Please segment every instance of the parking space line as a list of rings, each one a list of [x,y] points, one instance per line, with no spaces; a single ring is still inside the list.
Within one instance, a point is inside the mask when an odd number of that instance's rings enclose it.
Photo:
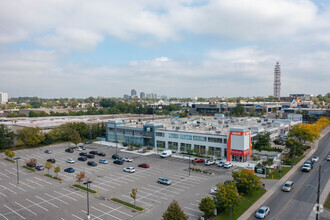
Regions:
[[[196,206],[199,207],[199,204],[190,203],[190,205]]]
[[[36,213],[27,208],[15,201],[15,203],[25,210],[29,211],[30,212],[35,215],[38,215]]]
[[[161,203],[161,201],[150,198],[149,196],[154,196],[158,198],[164,199],[165,200],[169,200],[166,198],[162,198],[164,197],[157,196],[153,194],[150,194],[142,191],[138,191],[146,194],[148,194],[145,196],[148,196],[143,199],[145,199],[156,202],[157,203]]]
[[[61,202],[65,204],[69,204],[68,203],[62,200],[57,197],[55,197],[47,193],[43,193],[46,195],[52,198],[53,199],[54,199]]]
[[[74,201],[78,201],[77,200],[73,198],[68,196],[68,195],[63,194],[56,191],[53,191],[56,193],[62,196],[70,199]]]
[[[37,182],[27,179],[26,178],[27,181],[32,182],[32,183],[43,187],[44,185],[41,184]]]
[[[200,213],[204,215],[204,212],[203,212],[199,210],[187,207],[183,207],[186,209],[192,210],[196,212]]]
[[[184,192],[185,190],[179,188],[174,188],[174,189],[182,192]],[[176,187],[181,187],[176,185]],[[171,187],[170,189],[173,189],[173,187]],[[190,188],[187,188],[190,189]],[[172,185],[173,186],[173,185]],[[169,188],[169,187],[168,187]]]
[[[104,212],[103,211],[98,209],[94,207],[91,207],[94,209],[104,214],[105,215],[106,215],[110,216],[119,220],[121,220],[121,219],[108,213]],[[110,210],[110,212],[111,212],[111,211]]]
[[[0,213],[0,217],[1,216],[3,217],[7,220],[9,219],[7,218],[3,215]]]
[[[136,199],[136,201],[140,201],[142,203],[150,206],[151,207],[155,206],[154,205],[146,202],[141,200],[145,198],[139,198],[141,199]],[[125,195],[121,195],[126,198],[133,199],[130,197]]]
[[[181,194],[181,193],[171,190],[170,193],[173,193],[178,195]],[[149,184],[148,186],[153,187],[157,189],[162,189],[162,188],[154,186]],[[179,189],[179,191],[183,191],[185,190]],[[176,190],[175,188],[174,190]],[[158,191],[157,193],[159,193]],[[155,193],[155,192],[154,191],[154,193]]]
[[[20,173],[24,175],[26,175],[26,173],[22,171],[19,170],[19,174]],[[17,169],[13,168],[12,169],[17,172]]]
[[[5,174],[4,175],[1,171],[0,174],[8,178],[11,178]]]
[[[102,219],[94,215],[90,214],[90,218],[91,217],[99,219],[102,220]],[[80,210],[83,212],[86,214],[88,213],[84,210]],[[93,207],[92,206],[92,208],[93,208]],[[93,218],[91,218],[91,219],[92,219]]]
[[[57,208],[59,208],[59,207],[42,198],[38,196],[35,195],[35,197],[43,201],[44,202],[49,204]]]
[[[124,206],[116,207],[118,208],[113,208],[102,203],[98,203],[101,205],[108,208],[113,209],[111,210],[116,211],[123,214],[128,216],[132,218],[133,216],[119,210],[119,209],[123,207]]]
[[[8,184],[13,185],[11,186],[15,187],[25,192],[27,191],[23,189],[17,185],[15,185],[11,183]]]
[[[53,184],[49,182],[39,178],[38,177],[34,177],[34,178],[46,183],[50,184],[51,185]]]
[[[82,219],[83,220],[83,218],[81,218],[73,214],[71,215],[79,219]]]
[[[93,183],[94,187],[99,188],[106,191],[110,191],[109,190],[99,186],[98,184],[100,183],[94,183],[94,185]]]
[[[163,196],[159,196],[158,194],[158,196],[154,194],[142,191],[143,190],[139,190],[139,194],[141,192],[148,195],[156,197],[161,199],[168,200],[168,198],[164,198]],[[157,202],[159,202],[158,200]]]
[[[159,192],[158,193],[163,195],[166,196],[175,196],[173,195],[169,195],[165,193]],[[144,187],[141,188],[148,190],[152,192],[154,192],[154,190]]]
[[[5,205],[4,206],[12,212],[14,213],[23,219],[25,219],[25,217],[24,217],[18,213],[16,211]]]
[[[37,189],[27,184],[22,182],[23,181],[20,181],[22,185],[26,186],[33,189]]]
[[[8,197],[6,195],[1,192],[0,193],[0,194],[4,196],[4,197]]]
[[[5,166],[7,166],[4,162],[0,162],[0,164],[1,164]]]
[[[4,188],[4,189],[9,191],[15,194],[16,196],[17,194],[17,193],[13,191],[12,190],[5,187],[1,185],[0,186],[0,187]]]
[[[68,190],[64,188],[62,189],[66,191],[67,191],[80,197],[85,198],[85,197],[73,191]]]

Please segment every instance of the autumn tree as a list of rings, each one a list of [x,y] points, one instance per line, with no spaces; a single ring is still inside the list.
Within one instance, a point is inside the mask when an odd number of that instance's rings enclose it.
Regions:
[[[11,159],[15,156],[15,152],[11,151],[10,151],[7,156]]]
[[[49,170],[53,167],[53,164],[52,163],[47,161],[45,164],[45,168],[48,170],[48,174],[49,174]]]
[[[137,194],[137,189],[134,189],[134,187],[131,191],[130,197],[134,200],[134,205],[135,207],[135,203]]]
[[[315,125],[307,124],[300,124],[298,125],[292,126],[292,127],[289,132],[289,137],[294,138],[300,142],[300,143],[304,144],[307,142],[312,142],[319,137],[319,131]]]
[[[76,180],[79,184],[79,186],[81,182],[83,182],[86,177],[85,171],[80,171],[76,176]]]
[[[163,220],[188,220],[188,217],[183,211],[176,200],[172,200],[174,201],[169,205],[167,210],[164,212],[162,216]]]
[[[217,189],[215,193],[214,194],[214,201],[215,205],[218,210],[225,209],[226,212],[228,213],[230,209],[230,206],[233,210],[238,205],[241,199],[241,197],[238,192],[236,185],[235,186],[234,182],[226,182],[228,183],[221,184],[217,184]]]
[[[70,137],[71,142],[75,144],[77,147],[77,144],[81,143],[82,140],[78,132],[77,131],[73,131],[72,135]]]
[[[31,159],[27,161],[27,165],[31,167],[35,167],[37,163],[37,159],[33,158],[31,158]]]
[[[199,209],[203,212],[204,212],[206,219],[211,216],[212,216],[213,213],[215,209],[215,205],[213,200],[208,196],[206,197],[204,197],[201,201],[199,205]]]
[[[0,149],[2,149],[8,147],[14,143],[14,134],[6,125],[2,124],[0,124]]]
[[[54,173],[56,173],[56,177],[58,177],[58,174],[61,170],[59,165],[54,168]]]
[[[247,194],[251,191],[254,191],[260,189],[262,186],[261,178],[257,176],[252,172],[248,170],[244,169],[240,169],[237,171],[233,171],[232,174],[234,181],[239,192],[239,193],[243,194]]]
[[[34,146],[42,142],[45,138],[45,137],[40,128],[38,127],[25,127],[25,128],[17,130],[18,138],[20,140],[24,142],[24,144],[31,146]]]

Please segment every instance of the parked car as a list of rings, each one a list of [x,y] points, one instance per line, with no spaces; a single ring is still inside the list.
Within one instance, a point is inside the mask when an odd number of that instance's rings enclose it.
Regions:
[[[113,156],[112,154],[112,159],[121,159],[121,156],[119,155],[114,154]]]
[[[217,191],[217,187],[213,187],[212,189],[211,187],[210,194],[214,195],[212,194],[215,194]]]
[[[87,157],[83,156],[82,156],[77,159],[80,161],[86,161],[87,159]]]
[[[162,158],[171,157],[172,153],[172,150],[166,150],[162,152],[160,156]]]
[[[54,158],[51,158],[46,161],[48,162],[55,163],[56,162]]]
[[[132,158],[131,158],[126,157],[122,159],[126,162],[132,162],[133,161]]]
[[[98,151],[90,151],[89,154],[98,155]]]
[[[193,162],[198,163],[202,163],[206,160],[202,158],[196,158],[191,161]]]
[[[223,161],[219,161],[217,165],[219,167],[225,166],[224,165],[225,162]]]
[[[112,162],[115,164],[121,165],[125,162],[124,161],[120,159],[117,159]]]
[[[164,177],[159,177],[157,181],[158,183],[166,185],[170,185],[171,184],[171,180],[168,179]]]
[[[90,144],[94,143],[90,140],[88,141],[86,141],[85,144]]]
[[[124,170],[124,172],[134,173],[135,172],[135,168],[133,167],[125,167]]]
[[[92,154],[88,154],[86,157],[90,159],[94,159],[95,156]]]
[[[102,157],[106,156],[106,154],[102,152],[100,152],[99,151],[98,156],[104,156]]]
[[[87,165],[95,167],[96,165],[97,167],[97,163],[93,161],[89,161],[88,160]]]
[[[65,150],[65,152],[72,153],[74,152],[74,150],[70,148],[69,148]]]
[[[208,166],[211,165],[215,164],[216,161],[214,160],[206,160],[204,164]]]
[[[75,148],[76,151],[82,151],[82,148],[80,147]]]
[[[50,150],[45,150],[44,153],[51,154],[53,152]]]
[[[63,171],[65,172],[72,173],[76,171],[72,168],[67,168]]]
[[[101,159],[100,158],[99,163],[104,164],[108,164],[108,160],[105,159]]]
[[[293,188],[294,183],[292,182],[294,181],[286,181],[284,185],[282,186],[282,190],[286,192],[290,192]]]
[[[86,147],[83,145],[78,146],[83,150],[86,150]]]
[[[39,171],[45,170],[43,169],[45,168],[41,165],[37,165],[39,166],[35,166],[35,169]]]
[[[70,158],[66,160],[67,163],[71,163],[71,164],[75,163],[75,160],[71,158]]]
[[[147,168],[151,167],[150,166],[150,165],[146,163],[141,163],[143,164],[139,164],[138,167]]]
[[[82,152],[78,154],[81,156],[85,156],[89,155],[85,152]]]
[[[263,206],[259,208],[256,212],[255,217],[258,218],[262,218],[262,219],[266,217],[270,212],[270,208],[266,206]]]
[[[317,156],[313,156],[311,160],[314,164],[315,163],[319,160],[319,157]]]
[[[225,162],[223,166],[225,168],[229,168],[233,166],[233,164],[229,162]]]
[[[330,154],[328,155],[327,156],[327,161],[330,161]]]

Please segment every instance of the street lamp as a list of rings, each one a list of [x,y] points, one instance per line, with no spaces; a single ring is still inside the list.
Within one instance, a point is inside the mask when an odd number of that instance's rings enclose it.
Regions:
[[[17,183],[19,186],[19,176],[18,165],[18,161],[20,158],[21,157],[16,157],[12,159],[16,160],[17,168]]]
[[[93,183],[91,182],[93,181],[89,181],[85,182],[82,184],[87,185],[87,216],[88,220],[90,219],[89,208],[89,191],[88,193],[89,189],[89,184]]]

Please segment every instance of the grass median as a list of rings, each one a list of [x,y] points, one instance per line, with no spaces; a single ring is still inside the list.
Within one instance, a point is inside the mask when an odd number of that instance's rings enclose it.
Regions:
[[[247,195],[242,197],[242,199],[239,204],[232,212],[232,219],[236,219],[238,218],[258,200],[266,191],[265,189],[259,189],[259,190],[252,192]],[[212,220],[226,220],[230,219],[230,213],[227,213],[224,211],[221,213]]]
[[[144,208],[136,206],[127,202],[121,200],[116,198],[111,198],[112,201],[119,203],[126,206],[134,209],[139,211],[143,211],[144,209]]]
[[[22,167],[30,171],[35,172],[37,171],[33,168],[28,167],[24,165]]]
[[[15,163],[17,162],[8,158],[5,158],[3,159],[13,163]]]
[[[85,191],[89,191],[88,192],[96,194],[98,192],[96,190],[88,189],[85,187],[77,184],[73,184],[72,186],[80,189]]]
[[[55,176],[53,176],[49,174],[45,174],[43,175],[59,181],[63,181],[63,179]]]
[[[328,193],[327,199],[324,204],[324,207],[328,209],[329,211],[330,209],[330,193]]]

